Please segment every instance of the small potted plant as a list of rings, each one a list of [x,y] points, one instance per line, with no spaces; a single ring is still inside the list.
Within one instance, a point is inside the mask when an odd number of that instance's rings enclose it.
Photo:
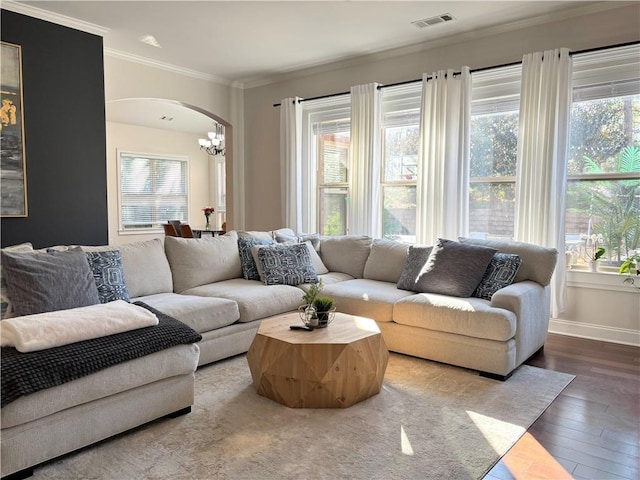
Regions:
[[[588,263],[590,272],[597,272],[598,266],[597,262],[606,252],[605,248],[599,245],[599,243],[601,244],[604,240],[602,235],[593,234],[591,236],[583,235],[581,236],[585,243],[585,251],[588,257]]]
[[[318,283],[309,285],[302,298],[303,304],[298,309],[302,320],[305,325],[317,328],[326,327],[333,320],[335,313],[335,304],[334,300],[328,297],[321,297],[323,286],[322,278]]]
[[[640,291],[640,284],[636,284],[637,278],[640,274],[640,250],[636,251],[630,250],[627,255],[626,260],[622,264],[619,269],[619,274],[626,274],[629,276],[623,280],[623,283],[629,283],[634,286]]]
[[[335,304],[334,300],[328,297],[316,297],[313,302],[314,307],[317,315],[318,321],[318,327],[326,327],[332,320],[335,313]]]

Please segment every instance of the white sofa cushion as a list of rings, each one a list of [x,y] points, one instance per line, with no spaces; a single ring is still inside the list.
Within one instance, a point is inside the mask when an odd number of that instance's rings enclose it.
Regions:
[[[152,240],[123,244],[118,247],[121,253],[125,281],[130,298],[161,293],[173,292],[172,273],[165,253],[162,239],[157,238]]]
[[[400,277],[407,259],[409,246],[408,244],[398,242],[385,239],[375,239],[372,244],[369,256],[365,264],[363,274],[363,278],[368,279],[397,283]]]
[[[135,359],[121,363],[52,388],[41,390],[19,398],[1,409],[1,423],[4,435],[5,429],[49,416],[49,415],[113,395],[171,377],[193,373],[197,366],[199,355],[199,348],[196,343],[176,346]],[[139,408],[145,408],[142,403]]]
[[[370,253],[370,248],[372,241],[371,237],[365,236],[348,236],[322,237],[320,244],[320,256],[325,266],[331,271],[346,273],[355,278],[362,278],[365,265]]]
[[[173,277],[173,291],[179,294],[191,288],[215,282],[242,277],[241,261],[236,237],[231,235],[196,239],[191,239],[172,237],[165,237],[165,249]]]
[[[485,246],[493,248],[500,252],[515,254],[519,255],[522,261],[519,269],[515,277],[514,282],[520,282],[526,280],[531,280],[536,282],[543,286],[547,286],[550,282],[554,270],[556,265],[558,252],[555,248],[549,248],[522,242],[477,239],[467,238],[460,238],[459,241],[463,243]]]
[[[394,283],[365,279],[353,279],[325,286],[322,292],[322,296],[330,297],[335,300],[337,311],[349,314],[371,318],[379,322],[388,322],[393,320],[393,306],[395,302],[409,295],[416,295],[412,292],[398,289]]]
[[[462,298],[436,294],[421,293],[400,299],[395,304],[393,308],[393,321],[399,324],[479,338],[501,341],[505,341],[514,337],[516,330],[516,314],[504,309],[491,307],[489,301],[477,298]]]
[[[240,315],[239,322],[247,322],[296,310],[302,303],[303,292],[300,288],[286,285],[264,285],[262,282],[238,278],[200,286],[185,290],[182,294],[210,297],[226,298],[237,302]]]
[[[148,296],[144,296],[134,299],[134,301],[141,301],[154,308],[186,324],[197,332],[202,333],[231,325],[239,319],[239,310],[235,301],[221,298],[212,298],[172,293],[165,293]]]

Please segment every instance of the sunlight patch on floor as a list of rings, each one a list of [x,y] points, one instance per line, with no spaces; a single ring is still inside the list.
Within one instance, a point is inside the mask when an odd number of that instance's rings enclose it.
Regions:
[[[494,450],[497,454],[504,454],[511,445],[513,440],[514,434],[521,435],[526,431],[523,427],[506,422],[471,411],[466,412],[475,425],[482,434],[487,442]]]
[[[402,425],[401,428],[400,432],[401,440],[401,450],[403,454],[408,455],[414,455],[414,452],[409,439]]]

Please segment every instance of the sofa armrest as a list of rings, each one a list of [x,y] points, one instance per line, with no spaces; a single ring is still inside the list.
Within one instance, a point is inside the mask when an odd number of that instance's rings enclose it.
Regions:
[[[518,366],[544,345],[547,335],[549,322],[550,302],[550,286],[545,287],[533,281],[522,281],[510,285],[499,290],[492,296],[491,307],[502,308],[514,312],[517,320],[515,339],[516,343],[516,363]]]

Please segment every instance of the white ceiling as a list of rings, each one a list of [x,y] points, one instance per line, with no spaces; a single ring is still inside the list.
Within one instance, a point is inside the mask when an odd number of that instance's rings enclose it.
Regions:
[[[228,83],[235,82],[250,83],[290,71],[410,45],[422,44],[449,36],[545,15],[548,21],[570,9],[596,3],[579,1],[281,1],[237,1],[37,1],[3,2],[3,9],[9,3],[17,3],[80,20],[104,28],[104,45],[107,50],[121,52],[180,67],[211,76]],[[455,20],[422,29],[415,28],[410,22],[445,13],[451,14]],[[163,47],[158,48],[142,43],[137,39],[144,35],[153,35]]]
[[[425,47],[448,36],[488,29],[503,29],[515,24],[542,22],[577,14],[576,10],[613,8],[628,2],[535,1],[244,1],[3,1],[1,7],[102,35],[106,54],[146,61],[223,83],[246,87],[267,82],[278,76],[298,69],[351,59],[364,55],[415,45]],[[204,133],[213,122],[200,114],[183,119],[179,112],[185,109],[178,104],[147,103],[147,107],[120,102],[106,106],[109,120],[181,131]],[[446,13],[452,15],[455,20],[422,29],[415,28],[410,22]],[[143,35],[153,35],[163,48],[157,48],[138,41]],[[174,117],[173,121],[160,120],[158,115]]]

